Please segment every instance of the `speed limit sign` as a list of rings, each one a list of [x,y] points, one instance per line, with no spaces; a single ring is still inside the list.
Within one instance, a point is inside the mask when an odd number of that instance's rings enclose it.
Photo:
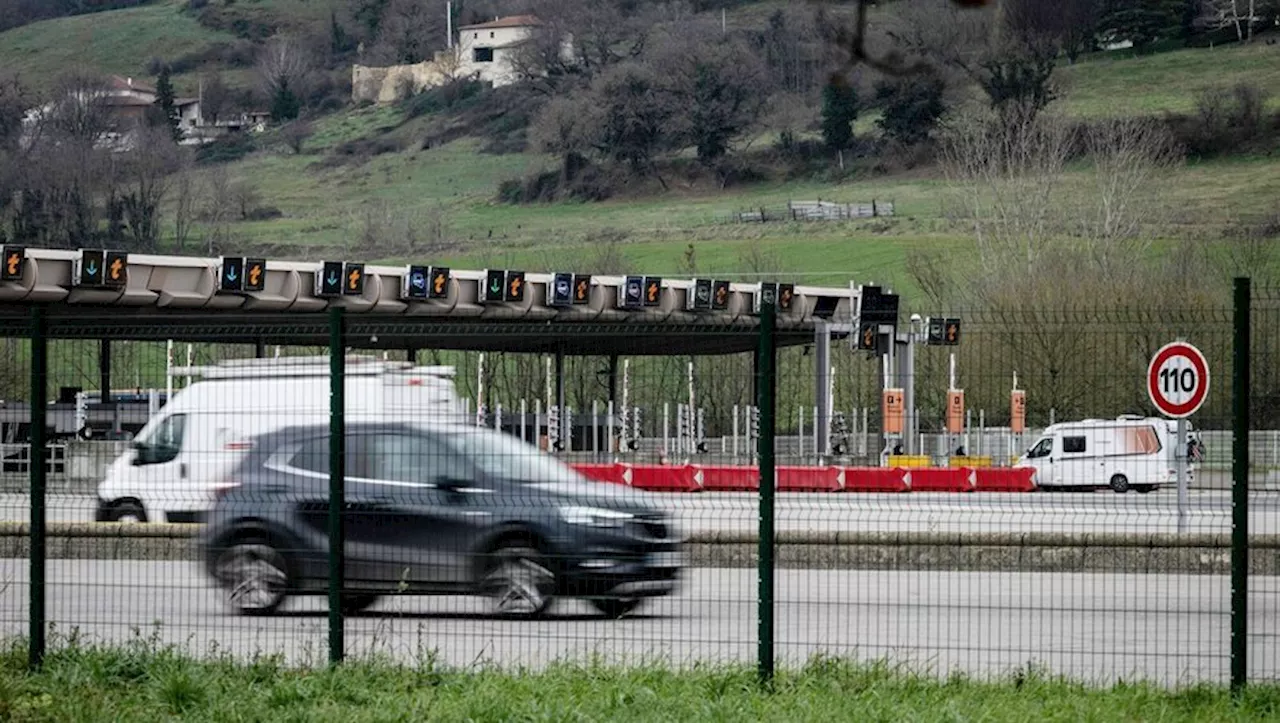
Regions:
[[[1195,413],[1206,399],[1210,383],[1210,375],[1205,357],[1195,346],[1182,342],[1174,342],[1164,346],[1157,351],[1150,361],[1147,376],[1147,388],[1151,401],[1160,412],[1171,418],[1185,418]]]

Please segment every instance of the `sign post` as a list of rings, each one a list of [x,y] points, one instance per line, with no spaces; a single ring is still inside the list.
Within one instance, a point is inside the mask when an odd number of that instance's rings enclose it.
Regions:
[[[1177,420],[1177,438],[1174,450],[1178,492],[1178,532],[1187,532],[1187,481],[1188,471],[1187,438],[1187,418],[1197,411],[1206,399],[1210,383],[1210,377],[1206,359],[1199,349],[1179,339],[1162,347],[1152,356],[1147,373],[1147,391],[1152,402],[1163,415]]]

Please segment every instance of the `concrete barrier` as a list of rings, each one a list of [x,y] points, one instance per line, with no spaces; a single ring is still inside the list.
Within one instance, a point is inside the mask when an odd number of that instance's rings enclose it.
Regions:
[[[962,533],[781,530],[777,533],[779,566],[785,568],[1002,571],[1007,572],[1085,572],[1228,575],[1230,571],[1230,534],[1012,533]],[[193,538],[200,526],[192,524],[80,523],[48,523],[47,548],[49,559],[150,560],[198,560],[198,551]],[[751,531],[693,531],[686,538],[690,567],[751,567],[757,563],[757,535]],[[1280,575],[1280,535],[1255,535],[1250,538],[1250,573],[1256,575]],[[0,522],[0,557],[11,559],[29,557],[29,522]]]

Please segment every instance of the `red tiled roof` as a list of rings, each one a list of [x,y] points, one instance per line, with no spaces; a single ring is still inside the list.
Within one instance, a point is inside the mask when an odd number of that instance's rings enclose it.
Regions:
[[[510,28],[540,26],[544,25],[543,21],[533,15],[517,15],[515,16],[510,16],[483,23],[464,26],[460,26],[458,30],[479,29],[487,29]]]

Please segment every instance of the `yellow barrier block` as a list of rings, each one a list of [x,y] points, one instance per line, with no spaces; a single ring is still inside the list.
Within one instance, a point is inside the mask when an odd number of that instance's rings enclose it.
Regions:
[[[952,456],[949,461],[950,468],[960,468],[964,467],[973,468],[989,468],[994,466],[993,456]]]
[[[932,460],[930,456],[924,455],[890,455],[888,458],[888,466],[891,468],[926,468],[932,466]]]

